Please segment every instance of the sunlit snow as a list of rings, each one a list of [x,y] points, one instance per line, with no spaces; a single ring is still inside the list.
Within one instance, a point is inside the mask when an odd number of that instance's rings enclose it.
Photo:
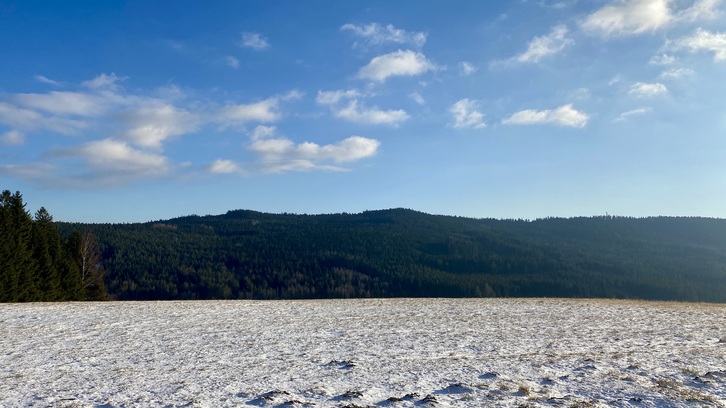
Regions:
[[[131,302],[0,305],[0,406],[108,407],[145,406],[313,406],[317,407],[504,406],[726,406],[726,305],[589,300],[495,299],[400,299],[382,300]]]

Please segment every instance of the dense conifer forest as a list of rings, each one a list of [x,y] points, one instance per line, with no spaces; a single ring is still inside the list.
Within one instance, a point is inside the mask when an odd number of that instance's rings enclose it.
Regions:
[[[726,219],[674,217],[631,218],[607,216],[526,220],[477,219],[430,215],[406,209],[392,209],[351,214],[310,215],[272,214],[237,209],[219,216],[192,216],[139,224],[56,224],[64,237],[84,230],[99,238],[100,263],[107,272],[106,283],[111,294],[118,299],[206,299],[243,298],[266,299],[378,297],[596,297],[726,302]]]
[[[62,239],[48,211],[42,207],[32,217],[26,210],[22,195],[5,190],[0,196],[0,302],[60,301],[79,300],[104,300],[108,298],[103,279],[103,272],[97,250],[97,242],[91,233],[72,232],[66,239]]]

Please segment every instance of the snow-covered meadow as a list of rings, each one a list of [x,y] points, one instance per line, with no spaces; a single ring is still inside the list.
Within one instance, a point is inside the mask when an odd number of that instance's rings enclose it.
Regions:
[[[593,300],[496,299],[376,299],[370,300],[129,302],[0,305],[0,406],[106,407],[147,406],[305,406],[328,407],[390,406],[394,407],[423,406],[726,406],[726,305]]]

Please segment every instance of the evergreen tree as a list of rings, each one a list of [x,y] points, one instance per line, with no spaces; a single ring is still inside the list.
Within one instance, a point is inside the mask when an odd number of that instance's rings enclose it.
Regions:
[[[13,253],[14,245],[14,231],[11,219],[10,205],[12,196],[9,190],[4,190],[0,196],[0,302],[11,302],[17,300],[18,271],[14,263],[14,257]]]
[[[14,293],[11,297],[10,301],[19,301],[23,302],[40,300],[40,296],[35,283],[36,263],[33,254],[31,242],[32,228],[32,220],[29,213],[26,210],[20,192],[17,192],[8,198],[8,215],[10,219],[9,235],[11,239],[9,248],[11,253],[10,262],[15,269],[12,279],[11,286],[12,291],[14,288]]]
[[[60,237],[52,222],[52,217],[43,206],[35,213],[35,219],[32,225],[32,241],[33,253],[37,270],[35,274],[36,280],[35,285],[39,292],[40,300],[47,301],[59,301],[65,298],[61,286],[61,277],[59,269],[59,265],[62,261],[61,257],[63,256]]]

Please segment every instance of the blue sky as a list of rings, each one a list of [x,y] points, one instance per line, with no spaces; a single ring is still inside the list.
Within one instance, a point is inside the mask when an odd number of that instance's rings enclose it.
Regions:
[[[216,214],[240,208],[269,212],[324,213],[403,207],[434,213],[476,217],[519,218],[613,214],[633,216],[672,215],[726,217],[726,8],[722,0],[404,1],[335,2],[327,1],[152,2],[148,1],[0,1],[0,188],[22,192],[31,212],[44,205],[58,221],[137,222],[194,214]]]

